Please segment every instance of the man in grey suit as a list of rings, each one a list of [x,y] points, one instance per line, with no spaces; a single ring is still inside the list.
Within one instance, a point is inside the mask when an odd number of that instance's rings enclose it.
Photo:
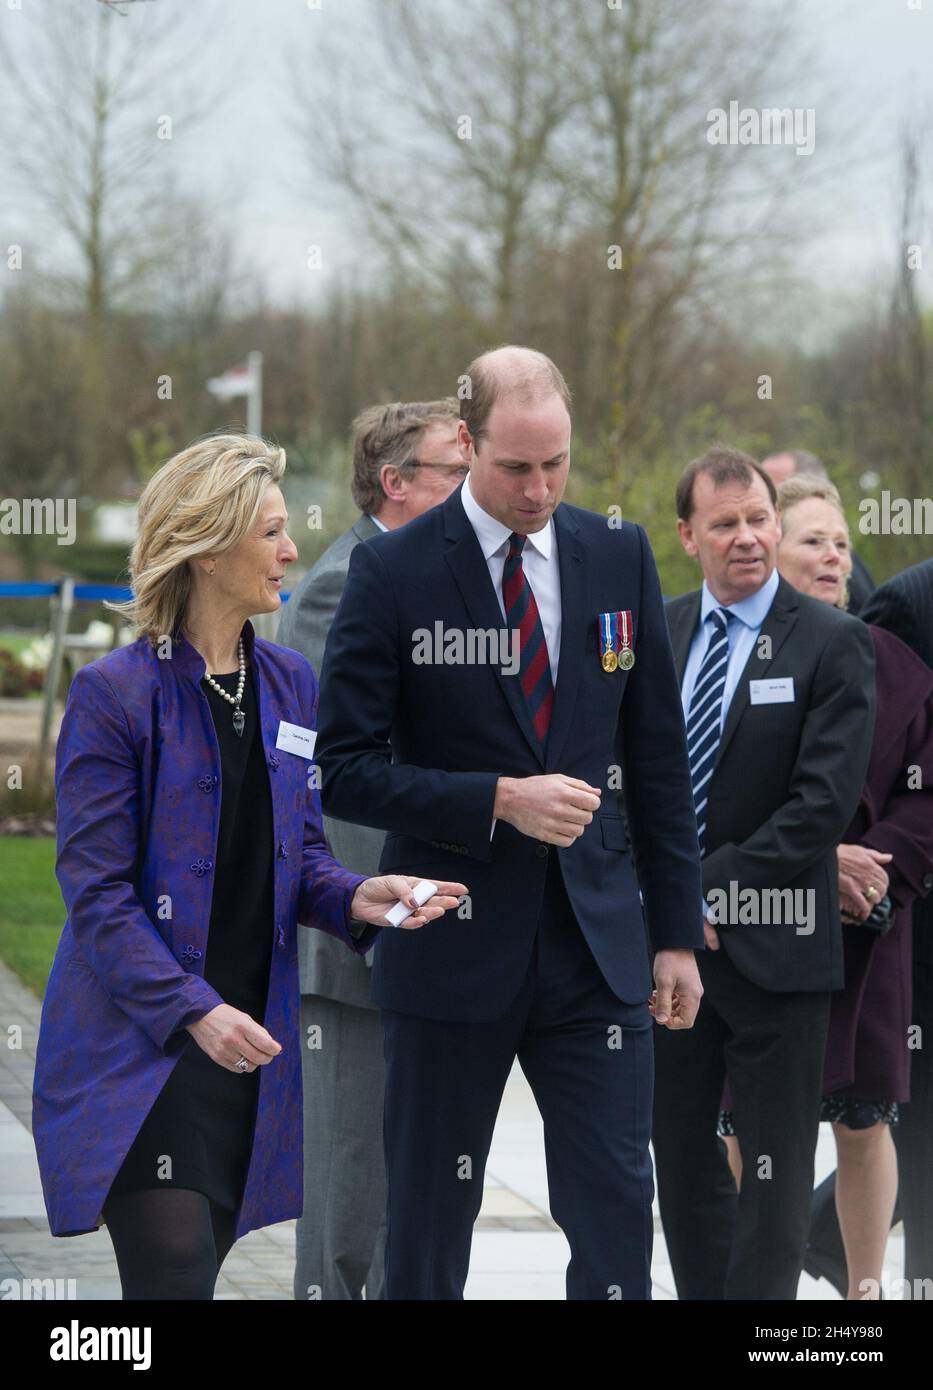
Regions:
[[[384,1068],[382,1032],[378,1010],[370,998],[372,953],[357,957],[322,932],[305,931],[299,937],[304,1108],[304,1208],[297,1225],[294,1298],[346,1299],[381,1298],[383,1282],[386,1188],[382,1139]],[[458,451],[459,406],[453,398],[429,403],[395,403],[366,409],[353,423],[352,494],[362,513],[354,525],[334,542],[303,579],[284,608],[276,641],[303,653],[320,676],[326,638],[342,594],[353,547],[384,530],[394,530],[445,500],[467,473]],[[324,828],[333,854],[341,864],[359,873],[377,874],[384,832],[325,817]]]

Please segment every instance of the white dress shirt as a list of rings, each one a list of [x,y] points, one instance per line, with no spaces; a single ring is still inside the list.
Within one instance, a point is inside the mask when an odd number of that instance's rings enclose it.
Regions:
[[[556,688],[561,628],[560,578],[554,525],[552,517],[541,531],[528,536],[522,553],[524,571],[535,598],[546,640],[553,683]],[[461,500],[484,556],[504,621],[505,613],[502,579],[511,533],[507,527],[482,509],[472,496],[469,475],[461,486]],[[496,825],[494,817],[490,832],[491,841]]]
[[[553,684],[556,688],[559,659],[561,628],[561,596],[558,557],[554,523],[552,517],[541,531],[528,535],[522,554],[524,573],[534,595],[541,620],[547,646]],[[506,526],[483,510],[472,495],[469,475],[461,486],[461,501],[482,550],[504,622],[505,609],[502,587],[502,579],[511,532]]]

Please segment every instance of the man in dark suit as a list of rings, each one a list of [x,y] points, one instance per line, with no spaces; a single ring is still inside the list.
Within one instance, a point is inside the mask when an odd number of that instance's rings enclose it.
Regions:
[[[913,915],[913,1025],[918,1029],[922,1045],[911,1052],[910,1102],[900,1105],[898,1124],[892,1128],[898,1157],[898,1201],[893,1220],[903,1220],[905,1241],[904,1277],[917,1289],[916,1281],[933,1280],[933,1049],[928,1040],[933,1038],[933,894],[915,900]],[[877,588],[860,615],[864,621],[891,631],[933,668],[933,558],[909,568]],[[835,1207],[835,1174],[830,1175],[814,1193],[811,1233],[804,1266],[813,1275],[823,1275],[844,1292],[847,1283],[845,1255]]]
[[[696,1026],[688,1035],[657,1034],[654,1135],[661,1215],[679,1295],[688,1299],[794,1299],[807,1235],[830,992],[843,984],[835,848],[854,811],[868,766],[874,717],[873,646],[863,623],[790,587],[775,570],[780,527],[773,483],[750,457],[718,445],[686,467],[677,489],[678,528],[685,549],[703,568],[703,588],[668,603],[667,612],[683,702],[701,849],[707,950],[698,960],[705,996]],[[738,1196],[715,1128],[727,1068],[744,1174]]]
[[[702,945],[698,856],[680,702],[655,565],[643,530],[560,503],[570,464],[569,392],[554,363],[537,352],[509,346],[474,361],[461,404],[460,453],[472,471],[457,494],[404,529],[356,548],[325,656],[318,739],[324,801],[330,813],[388,830],[383,861],[432,879],[452,864],[471,892],[458,919],[411,952],[404,932],[384,931],[375,956],[374,997],[383,1009],[386,1060],[385,1145],[388,1185],[387,1298],[460,1299],[467,1275],[473,1225],[481,1205],[485,1164],[504,1085],[517,1055],[544,1120],[551,1211],[570,1242],[567,1297],[581,1299],[650,1298],[652,1176],[648,1148],[652,1078],[651,965],[638,887],[653,940],[657,1024],[689,1028],[700,1000],[693,949]]]
[[[777,487],[786,480],[799,474],[821,478],[827,480],[829,476],[823,462],[810,452],[798,449],[771,454],[762,460],[761,466]],[[851,553],[852,569],[849,578],[849,596],[848,611],[853,614],[859,614],[874,590],[875,582],[867,565],[853,549]]]
[[[361,958],[321,932],[307,931],[299,935],[302,1037],[321,1044],[303,1047],[304,1133],[304,1207],[296,1228],[295,1298],[352,1299],[380,1299],[384,1274],[385,1176],[382,1142],[384,1068],[380,1019],[371,998],[372,952]],[[458,402],[449,399],[427,403],[395,403],[368,408],[352,424],[352,493],[362,515],[324,553],[295,590],[282,615],[276,641],[301,652],[320,674],[326,637],[341,597],[353,548],[381,532],[395,530],[445,499],[467,473],[458,452]],[[381,854],[384,835],[370,828],[324,817],[325,834],[337,861],[359,873],[374,874]]]

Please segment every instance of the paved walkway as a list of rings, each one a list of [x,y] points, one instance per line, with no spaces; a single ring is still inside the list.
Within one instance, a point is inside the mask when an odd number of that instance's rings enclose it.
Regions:
[[[36,999],[0,961],[0,1039],[9,1042],[12,1028],[21,1028],[22,1047],[0,1046],[0,1279],[57,1280],[56,1296],[83,1299],[119,1299],[119,1283],[111,1245],[106,1230],[66,1240],[49,1235],[31,1133],[31,1089],[40,1007]],[[466,1295],[468,1299],[516,1300],[563,1299],[568,1248],[563,1235],[548,1216],[546,1175],[541,1121],[526,1081],[516,1065],[507,1086],[489,1158],[482,1210],[477,1224]],[[251,1232],[238,1242],[224,1264],[217,1286],[217,1299],[293,1299],[294,1221]],[[675,1298],[672,1276],[655,1205],[654,1298],[664,1300]],[[834,1165],[834,1147],[828,1125],[821,1126],[816,1175],[820,1180]],[[900,1225],[889,1241],[885,1271],[894,1280],[902,1275],[902,1237]],[[802,1299],[837,1299],[829,1284],[802,1276],[798,1296]]]

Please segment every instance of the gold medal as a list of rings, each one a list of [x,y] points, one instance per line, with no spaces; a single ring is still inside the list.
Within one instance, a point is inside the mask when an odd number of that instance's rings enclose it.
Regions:
[[[617,670],[619,663],[616,653],[611,648],[607,648],[602,655],[601,662],[603,668],[607,673],[611,673]]]

